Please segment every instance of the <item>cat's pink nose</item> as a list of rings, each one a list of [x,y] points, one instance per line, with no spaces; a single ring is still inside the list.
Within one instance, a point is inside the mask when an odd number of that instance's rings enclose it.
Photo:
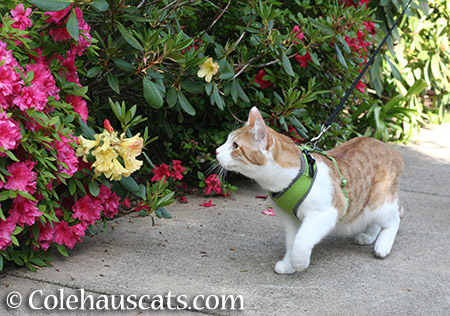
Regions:
[[[217,149],[216,152],[216,156],[219,155],[219,151]]]

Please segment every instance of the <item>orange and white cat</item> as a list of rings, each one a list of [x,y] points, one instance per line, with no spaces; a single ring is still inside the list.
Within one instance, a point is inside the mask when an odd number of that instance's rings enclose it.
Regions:
[[[404,211],[399,202],[399,182],[403,167],[402,158],[392,147],[380,141],[371,138],[359,137],[351,140],[327,152],[329,156],[334,157],[342,174],[347,180],[346,190],[350,201],[346,212],[347,203],[341,188],[341,179],[333,162],[322,155],[315,153],[311,154],[317,162],[317,171],[315,180],[309,193],[296,210],[296,217],[274,206],[276,215],[284,226],[286,235],[286,252],[284,258],[275,265],[275,272],[281,274],[289,274],[306,269],[310,263],[310,257],[313,247],[329,233],[347,234],[356,234],[355,243],[362,245],[375,243],[374,250],[377,257],[385,258],[390,252]],[[230,133],[225,144],[219,147],[216,152],[218,161],[223,168],[240,173],[254,180],[263,188],[271,192],[280,192],[289,186],[296,177],[301,167],[300,148],[288,137],[277,132],[266,126],[258,109],[254,106],[250,112],[248,120],[245,126]]]

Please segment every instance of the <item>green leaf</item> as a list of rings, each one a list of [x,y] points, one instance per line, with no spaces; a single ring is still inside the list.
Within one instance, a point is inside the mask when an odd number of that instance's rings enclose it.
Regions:
[[[96,197],[98,196],[100,192],[100,188],[99,187],[95,182],[96,181],[91,181],[88,186],[89,188],[89,192],[90,192],[92,196]]]
[[[68,257],[68,253],[67,250],[64,245],[57,245],[57,248],[58,250],[63,256]]]
[[[176,89],[174,87],[170,87],[167,92],[166,97],[166,98],[169,108],[171,108],[175,105],[177,100],[177,96]]]
[[[431,68],[432,74],[435,79],[440,79],[441,77],[439,62],[439,56],[436,54],[432,56],[431,61]]]
[[[3,270],[4,264],[3,256],[0,255],[0,272]]]
[[[91,5],[98,10],[102,12],[106,11],[109,7],[109,6],[106,0],[94,0],[92,4]]]
[[[336,43],[334,43],[335,48],[337,55],[337,57],[339,62],[344,68],[348,68],[348,67],[345,60],[344,55],[343,57],[342,53]]]
[[[87,138],[91,140],[95,140],[95,134],[91,127],[90,127],[80,119],[79,118],[79,123],[81,128],[82,134],[87,137]]]
[[[196,112],[188,100],[181,91],[178,91],[178,100],[183,110],[188,114],[192,116],[195,116]]]
[[[399,71],[395,65],[392,62],[389,58],[389,57],[386,56],[386,59],[392,71],[392,73],[397,80],[402,81],[403,79]]]
[[[409,88],[407,93],[406,96],[407,97],[420,94],[427,86],[427,84],[423,79],[419,79]]]
[[[112,72],[108,72],[107,77],[107,81],[112,90],[118,94],[120,94],[119,81],[116,77]]]
[[[182,81],[181,84],[182,89],[187,91],[187,92],[195,94],[199,94],[203,92],[205,89],[205,85],[203,82],[195,81],[189,81],[185,80],[187,81]]]
[[[134,67],[133,66],[131,63],[121,58],[114,57],[112,59],[117,67],[118,68],[123,71],[128,72],[132,71]]]
[[[10,238],[13,244],[17,246],[21,246],[20,245],[17,238],[13,235],[10,235]]]
[[[160,218],[171,219],[172,217],[172,215],[168,212],[166,211],[164,207],[160,207],[156,210],[158,211],[158,209],[161,216]]]
[[[118,23],[117,26],[117,27],[119,31],[127,42],[133,47],[136,49],[143,51],[144,49],[138,41],[122,24]]]
[[[16,235],[22,232],[23,230],[23,228],[19,226],[16,226],[15,229],[14,229],[12,234],[15,235]]]
[[[5,151],[6,155],[12,160],[16,162],[17,162],[21,161],[9,150]]]
[[[34,264],[39,266],[42,267],[47,266],[47,265],[42,259],[38,258],[32,258],[30,261]]]
[[[296,75],[294,74],[290,60],[288,58],[285,53],[283,53],[281,58],[283,67],[287,74],[293,77]]]
[[[129,192],[138,197],[145,199],[145,197],[142,193],[140,189],[138,184],[136,182],[132,177],[122,177],[120,181],[120,184]]]
[[[71,13],[67,21],[66,28],[67,31],[72,37],[75,41],[78,41],[79,37],[79,29],[78,20],[74,8],[73,10],[72,8]]]
[[[28,2],[35,5],[39,8],[44,11],[59,11],[65,9],[70,6],[73,2],[73,0],[28,0]]]
[[[221,96],[220,95],[216,84],[214,84],[213,89],[213,96],[215,100],[215,102],[221,111],[222,109],[223,111],[225,104]]]
[[[144,95],[145,99],[150,106],[157,109],[161,108],[164,102],[162,97],[155,83],[149,80],[148,77],[144,77],[143,80],[143,85]]]

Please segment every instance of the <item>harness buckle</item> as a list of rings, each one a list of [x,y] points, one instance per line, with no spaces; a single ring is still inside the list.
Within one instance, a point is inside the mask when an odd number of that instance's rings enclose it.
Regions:
[[[312,150],[310,151],[316,150],[317,146],[316,146],[317,144],[320,140],[324,133],[329,129],[331,125],[325,126],[325,124],[324,123],[321,127],[321,131],[320,131],[319,135],[311,139],[310,142],[312,145]]]

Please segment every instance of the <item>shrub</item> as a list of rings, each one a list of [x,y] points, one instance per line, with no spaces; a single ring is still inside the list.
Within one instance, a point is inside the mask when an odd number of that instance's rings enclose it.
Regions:
[[[396,139],[404,141],[409,141],[417,134],[421,126],[431,121],[440,122],[443,117],[445,108],[450,100],[447,92],[450,88],[449,80],[450,76],[446,66],[449,61],[448,45],[449,29],[446,22],[449,18],[448,7],[449,1],[436,1],[430,2],[422,0],[412,3],[404,17],[387,42],[387,46],[375,60],[369,74],[369,84],[380,99],[378,103],[366,108],[367,114],[360,120],[359,124],[383,140]],[[381,28],[385,33],[403,9],[400,1],[373,1],[369,4],[376,9],[376,18],[380,21]]]
[[[225,1],[215,4],[209,1],[189,2],[157,1],[129,1],[126,6],[122,1],[112,1],[107,12],[92,11],[88,14],[93,36],[98,42],[98,57],[91,54],[86,55],[85,71],[88,76],[81,81],[90,87],[89,95],[92,100],[92,110],[100,123],[108,114],[106,95],[115,100],[125,99],[137,104],[139,114],[148,118],[147,125],[153,135],[157,135],[160,141],[151,144],[147,149],[158,162],[165,163],[173,159],[181,161],[192,169],[197,169],[200,182],[204,185],[206,177],[202,171],[214,157],[215,148],[223,142],[230,130],[239,125],[239,118],[246,117],[251,106],[258,106],[271,126],[296,138],[306,139],[317,134],[321,125],[332,111],[358,74],[372,46],[376,29],[371,16],[372,10],[366,7],[367,1],[361,1],[356,4],[351,1],[293,1],[285,3],[270,0],[266,1]],[[361,81],[347,105],[347,109],[339,117],[322,145],[328,147],[360,133],[351,115],[360,107],[375,102],[365,93],[365,84]]]
[[[115,190],[124,197],[123,187],[143,198],[148,198],[142,188],[128,176],[143,164],[135,159],[145,140],[137,135],[130,139],[109,129],[92,141],[76,136],[82,129],[93,136],[93,131],[85,124],[89,117],[85,99],[87,88],[80,84],[78,72],[82,64],[77,58],[91,48],[90,26],[84,21],[81,9],[66,3],[64,8],[60,8],[61,2],[34,1],[48,10],[63,9],[58,11],[48,12],[13,1],[0,4],[1,23],[0,36],[0,202],[0,271],[6,260],[35,271],[35,266],[46,266],[51,260],[48,249],[55,244],[61,254],[67,256],[66,246],[71,249],[79,242],[91,225],[115,216],[118,210],[120,199]],[[164,206],[173,201],[168,191],[163,191]],[[114,192],[105,175],[121,182],[115,184]],[[135,115],[124,110],[125,118],[120,117],[123,121]],[[79,139],[85,146],[78,146]],[[77,158],[76,151],[83,159]]]

